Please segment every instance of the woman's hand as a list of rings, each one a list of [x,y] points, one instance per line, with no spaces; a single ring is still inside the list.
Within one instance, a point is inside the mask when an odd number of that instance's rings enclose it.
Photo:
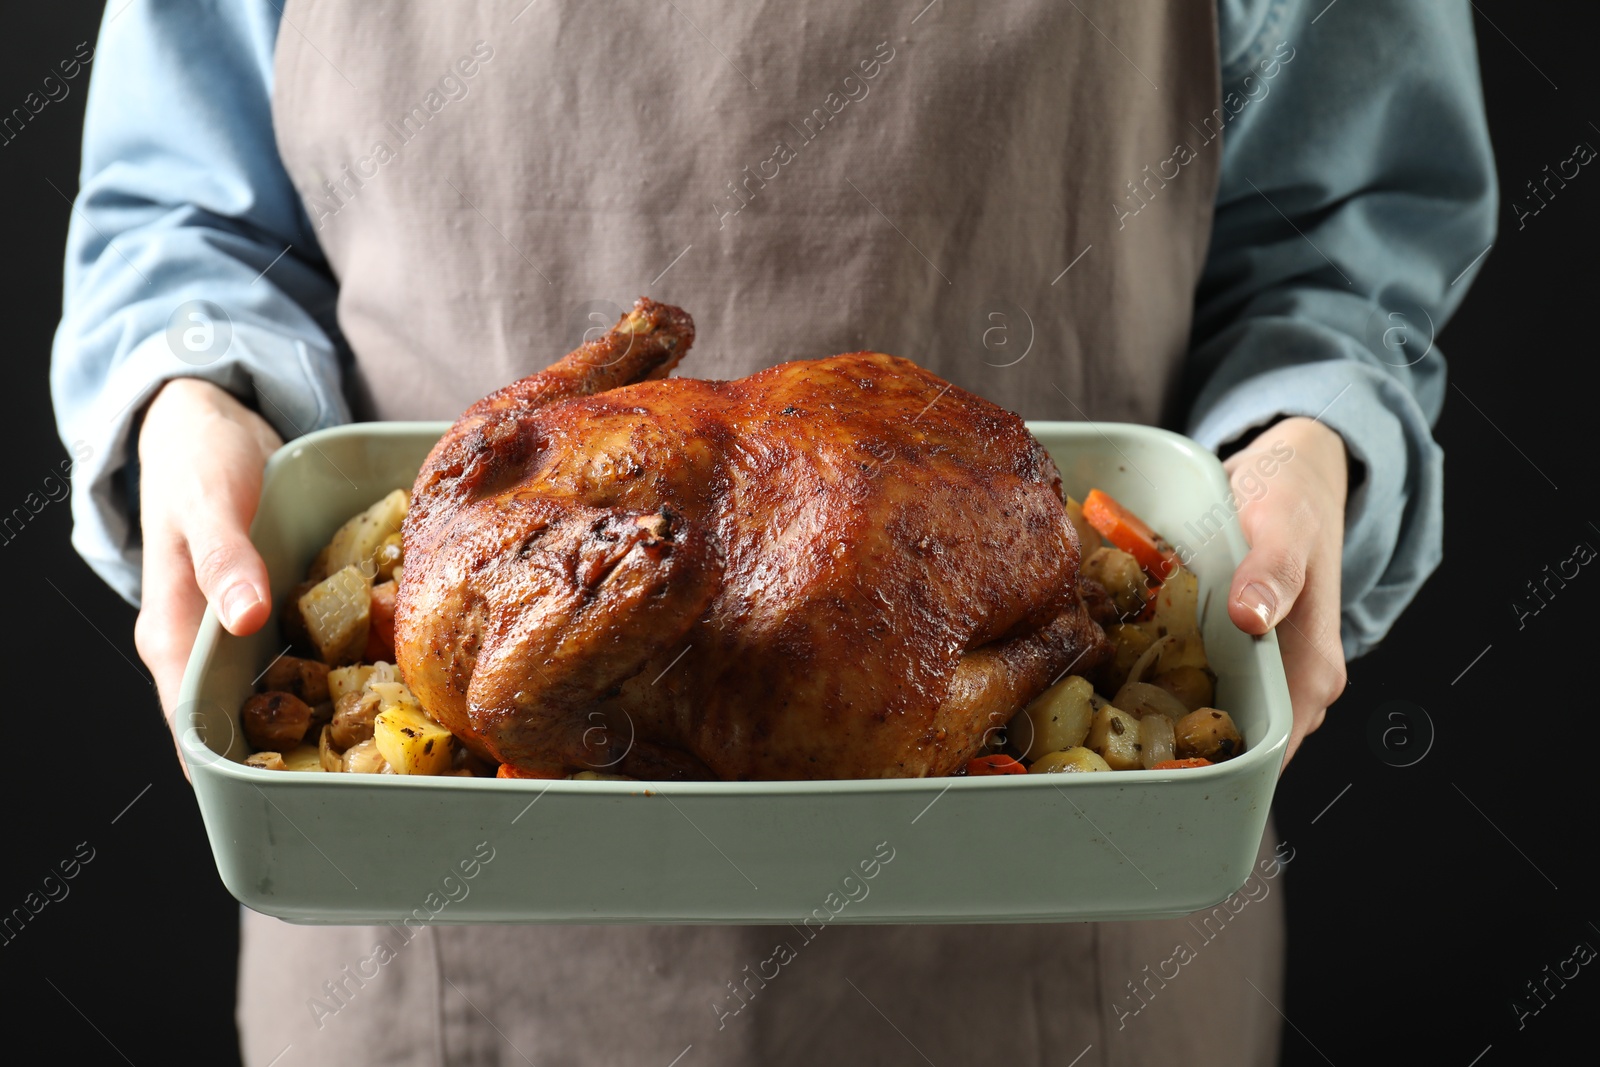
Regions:
[[[151,670],[169,727],[173,726],[178,689],[207,603],[214,605],[223,624],[232,634],[245,635],[262,627],[270,613],[270,589],[265,565],[249,540],[248,529],[257,508],[265,460],[283,443],[272,428],[228,393],[204,380],[179,378],[167,383],[150,403],[139,437],[141,523],[143,536],[142,605],[135,627],[136,650]]]
[[[1237,570],[1229,596],[1229,614],[1235,625],[1248,634],[1261,635],[1276,627],[1293,707],[1293,722],[1283,763],[1285,768],[1305,736],[1321,726],[1328,708],[1343,693],[1347,676],[1340,638],[1340,591],[1343,532],[1348,481],[1348,460],[1341,436],[1312,418],[1292,417],[1276,423],[1224,463],[1236,499],[1242,502],[1238,518],[1251,549]]]

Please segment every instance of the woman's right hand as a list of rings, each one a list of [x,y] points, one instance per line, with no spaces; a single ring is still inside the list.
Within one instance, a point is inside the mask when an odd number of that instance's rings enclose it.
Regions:
[[[265,461],[283,442],[269,424],[221,388],[199,379],[179,378],[165,384],[150,403],[139,436],[141,528],[143,537],[142,604],[134,630],[137,651],[151,671],[169,728],[173,727],[179,686],[207,603],[214,605],[224,626],[236,636],[255,632],[268,620],[271,604],[267,570],[247,534],[258,504]]]

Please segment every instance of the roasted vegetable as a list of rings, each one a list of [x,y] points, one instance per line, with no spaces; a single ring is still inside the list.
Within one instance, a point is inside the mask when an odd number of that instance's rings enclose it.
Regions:
[[[318,751],[322,770],[330,772],[339,772],[343,771],[342,752],[334,747],[332,743],[332,732],[330,727],[323,727],[318,733]]]
[[[1110,692],[1119,689],[1128,679],[1131,668],[1149,648],[1152,642],[1151,634],[1140,625],[1132,623],[1119,623],[1107,629],[1107,636],[1111,640],[1114,652],[1113,659],[1104,669],[1105,675],[1104,682]]]
[[[347,566],[331,575],[301,597],[298,606],[313,644],[325,663],[336,665],[352,662],[365,650],[370,619],[371,596],[369,583],[356,566]]]
[[[1159,674],[1183,667],[1195,667],[1209,672],[1210,666],[1201,634],[1197,630],[1184,636],[1172,635],[1171,642],[1162,653],[1152,673]]]
[[[1207,670],[1193,666],[1180,666],[1154,676],[1150,683],[1171,693],[1190,710],[1210,705],[1214,699],[1215,685],[1213,677]]]
[[[1179,565],[1179,559],[1172,546],[1157,534],[1141,519],[1115,499],[1097,489],[1092,489],[1083,503],[1083,516],[1098,532],[1119,549],[1134,556],[1142,568],[1155,580],[1165,580]]]
[[[392,581],[386,581],[373,586],[370,593],[370,616],[368,634],[363,658],[367,660],[393,662],[395,658],[395,612],[397,585]]]
[[[509,764],[499,764],[496,770],[495,777],[501,779],[527,779],[544,780],[557,776],[524,771],[520,771]]]
[[[1065,500],[1065,509],[1069,519],[1077,532],[1080,546],[1080,564],[1102,545],[1101,535],[1088,521],[1084,516],[1082,504],[1070,496]]]
[[[367,683],[367,691],[377,695],[381,703],[381,711],[393,706],[401,705],[419,712],[423,711],[420,704],[407,686],[398,680],[385,680],[380,676],[381,672],[375,671],[373,678]]]
[[[1173,721],[1165,715],[1155,714],[1140,719],[1141,766],[1147,769],[1153,769],[1157,764],[1175,759],[1175,733]]]
[[[327,547],[326,572],[330,575],[346,567],[354,567],[370,581],[378,575],[378,556],[385,543],[400,531],[409,503],[406,490],[396,489],[344,524],[334,535]]]
[[[1243,750],[1243,738],[1228,712],[1208,707],[1203,707],[1188,714],[1175,725],[1177,755],[1181,758],[1201,757],[1216,762],[1229,759]]]
[[[343,770],[349,773],[382,773],[389,766],[379,751],[374,740],[368,739],[346,750],[342,756]]]
[[[979,757],[969,760],[966,768],[968,776],[985,776],[1019,774],[1027,774],[1027,769],[1021,762],[1010,756],[1002,754]]]
[[[391,535],[380,544],[374,557],[377,581],[395,580],[403,562],[403,536],[398,532]]]
[[[1150,595],[1145,573],[1133,556],[1116,548],[1102,547],[1093,552],[1083,564],[1084,573],[1101,584],[1110,595],[1120,617],[1125,620],[1136,619],[1144,610]]]
[[[287,752],[302,741],[310,725],[312,712],[308,705],[293,694],[285,692],[267,692],[254,695],[247,699],[241,710],[241,723],[245,734],[252,747],[259,750]]]
[[[329,670],[328,681],[330,697],[335,703],[345,695],[361,692],[374,673],[375,668],[371,665],[356,665]]]
[[[1179,567],[1159,586],[1156,594],[1153,619],[1147,624],[1156,637],[1171,635],[1185,637],[1198,632],[1198,582],[1196,576],[1185,568]]]
[[[1176,697],[1165,689],[1143,682],[1129,682],[1122,687],[1111,701],[1116,707],[1141,720],[1152,715],[1164,716],[1174,723],[1191,710]]]
[[[1178,638],[1169,636],[1153,640],[1145,649],[1131,667],[1125,679],[1124,684],[1144,681],[1147,676],[1158,671],[1162,656],[1177,643]]]
[[[301,744],[282,754],[286,770],[308,772],[323,772],[325,768],[322,763],[322,757],[317,744]]]
[[[386,706],[377,716],[374,725],[374,739],[380,753],[397,773],[433,775],[442,773],[450,768],[454,738],[449,731],[413,705],[396,704]]]
[[[311,706],[330,700],[328,677],[329,669],[325,663],[283,654],[271,664],[262,675],[258,684],[262,691],[290,692]]]
[[[1139,720],[1132,715],[1109,704],[1096,712],[1084,746],[1099,755],[1113,770],[1132,770],[1142,768]]]
[[[1035,761],[1029,768],[1029,773],[1065,773],[1111,771],[1112,767],[1099,755],[1087,748],[1081,747],[1074,747],[1064,751],[1052,752]]]
[[[1123,683],[1154,682],[1157,677],[1191,669],[1203,672],[1207,683],[1212,679],[1201,635],[1196,631],[1185,635],[1171,634],[1157,638],[1148,646],[1131,667]],[[1191,683],[1189,691],[1196,691]]]
[[[342,751],[373,737],[375,719],[381,707],[381,702],[377,694],[369,691],[344,694],[336,703],[333,719],[329,727],[330,741]]]
[[[1088,679],[1074,675],[1052,686],[1011,719],[966,766],[968,776],[1208,767],[1243,751],[1243,738],[1230,716],[1212,707],[1216,687],[1198,625],[1198,579],[1179,564],[1170,546],[1115,500],[1095,490],[1082,506],[1069,498],[1066,507],[1082,547],[1081,570],[1101,621],[1113,605],[1123,621],[1106,626],[1115,656],[1090,675],[1115,697],[1109,702]],[[283,628],[297,648],[316,653],[321,661],[286,654],[267,666],[260,681],[263,690],[240,709],[246,736],[257,751],[248,764],[275,769],[469,776],[532,777],[474,756],[423,709],[394,667],[394,605],[405,554],[399,527],[408,506],[407,495],[398,489],[344,524],[312,564],[309,581],[295,590],[281,615]],[[567,775],[573,780],[633,780],[601,770]]]
[[[1046,690],[1013,719],[1007,729],[1008,741],[1016,751],[1025,756],[1034,756],[1080,746],[1088,732],[1092,715],[1091,700],[1094,687],[1080,676],[1071,676]]]

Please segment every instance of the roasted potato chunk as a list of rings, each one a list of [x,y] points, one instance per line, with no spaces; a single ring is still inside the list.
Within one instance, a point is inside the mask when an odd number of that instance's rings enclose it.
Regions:
[[[396,489],[341,526],[327,545],[326,572],[331,575],[346,567],[354,567],[369,581],[378,574],[377,556],[389,538],[399,533],[409,504],[408,494],[402,489]]]
[[[1129,770],[1142,768],[1140,722],[1134,716],[1111,705],[1107,705],[1096,711],[1085,745],[1090,750],[1097,754],[1114,770]]]
[[[450,769],[454,739],[447,729],[430,718],[418,708],[403,703],[384,707],[374,721],[374,741],[383,757],[397,773],[410,774],[437,775]]]
[[[266,692],[251,696],[244,704],[240,712],[243,730],[252,747],[260,751],[287,752],[302,741],[311,723],[312,710],[306,703],[291,693],[283,692]]]
[[[252,754],[244,760],[245,765],[262,769],[273,770],[286,770],[287,766],[281,754],[274,751],[266,751]]]
[[[1084,517],[1082,503],[1069,496],[1065,502],[1065,510],[1078,536],[1080,547],[1080,564],[1103,545],[1100,533]]]
[[[1188,711],[1211,705],[1215,694],[1214,680],[1208,671],[1196,666],[1181,666],[1163,672],[1150,679],[1151,683],[1169,692],[1185,705]]]
[[[329,671],[328,680],[330,697],[336,704],[339,699],[348,694],[359,694],[364,688],[375,672],[375,667],[370,665],[356,665],[339,668],[335,668]]]
[[[1201,757],[1218,763],[1243,751],[1243,737],[1228,712],[1208,707],[1201,707],[1186,716],[1175,725],[1176,751],[1178,758]]]
[[[379,546],[374,557],[376,568],[376,577],[378,581],[395,580],[403,562],[403,539],[401,534],[396,532],[385,539]]]
[[[301,596],[298,605],[312,642],[325,663],[339,665],[355,661],[365,649],[370,621],[371,585],[356,566],[346,566]]]
[[[1112,660],[1103,670],[1106,676],[1103,680],[1107,691],[1114,692],[1126,682],[1133,666],[1150,646],[1153,639],[1147,630],[1137,624],[1119,623],[1107,629],[1107,636],[1111,640],[1114,652]]]
[[[1198,630],[1198,582],[1196,576],[1185,568],[1180,567],[1161,584],[1157,592],[1153,618],[1150,624],[1154,631],[1153,636],[1160,637],[1170,634],[1185,638]]]
[[[293,771],[312,772],[325,772],[320,751],[317,745],[301,744],[283,754],[285,769]]]
[[[1087,748],[1081,747],[1074,747],[1063,751],[1049,753],[1037,760],[1030,766],[1029,773],[1072,773],[1109,771],[1113,768],[1099,755]]]
[[[1087,680],[1078,676],[1071,676],[1045,691],[1013,719],[1007,730],[1008,741],[1026,757],[1060,751],[1082,745],[1089,730],[1093,711],[1091,703],[1093,688]]]
[[[1193,667],[1206,671],[1210,670],[1209,664],[1202,636],[1197,629],[1183,635],[1170,635],[1174,638],[1164,647],[1155,666],[1155,673],[1160,674],[1186,667]]]
[[[1084,574],[1100,583],[1111,596],[1120,617],[1131,620],[1142,612],[1149,597],[1148,584],[1144,571],[1132,555],[1115,548],[1101,547],[1091,554],[1083,565]]]

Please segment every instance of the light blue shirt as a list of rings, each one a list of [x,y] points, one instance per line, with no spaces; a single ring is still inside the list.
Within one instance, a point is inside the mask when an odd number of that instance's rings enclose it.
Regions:
[[[1430,434],[1444,396],[1445,364],[1432,339],[1460,301],[1494,236],[1498,197],[1467,2],[1395,0],[1380,5],[1328,4],[1326,0],[1218,0],[1225,130],[1212,242],[1198,294],[1188,384],[1196,398],[1186,430],[1207,448],[1221,448],[1282,415],[1312,415],[1339,432],[1366,475],[1349,500],[1343,564],[1342,635],[1347,656],[1359,655],[1382,637],[1442,557],[1442,453]],[[59,432],[80,459],[72,479],[73,545],[125,598],[138,601],[140,575],[133,434],[144,404],[167,379],[187,375],[207,378],[251,402],[284,437],[348,421],[334,311],[336,287],[275,146],[270,105],[279,7],[271,0],[134,0],[109,6],[92,62],[80,187],[68,236],[63,320],[56,335],[51,374]],[[200,298],[228,308],[232,333],[225,353],[210,363],[182,363],[166,336],[175,307]]]

